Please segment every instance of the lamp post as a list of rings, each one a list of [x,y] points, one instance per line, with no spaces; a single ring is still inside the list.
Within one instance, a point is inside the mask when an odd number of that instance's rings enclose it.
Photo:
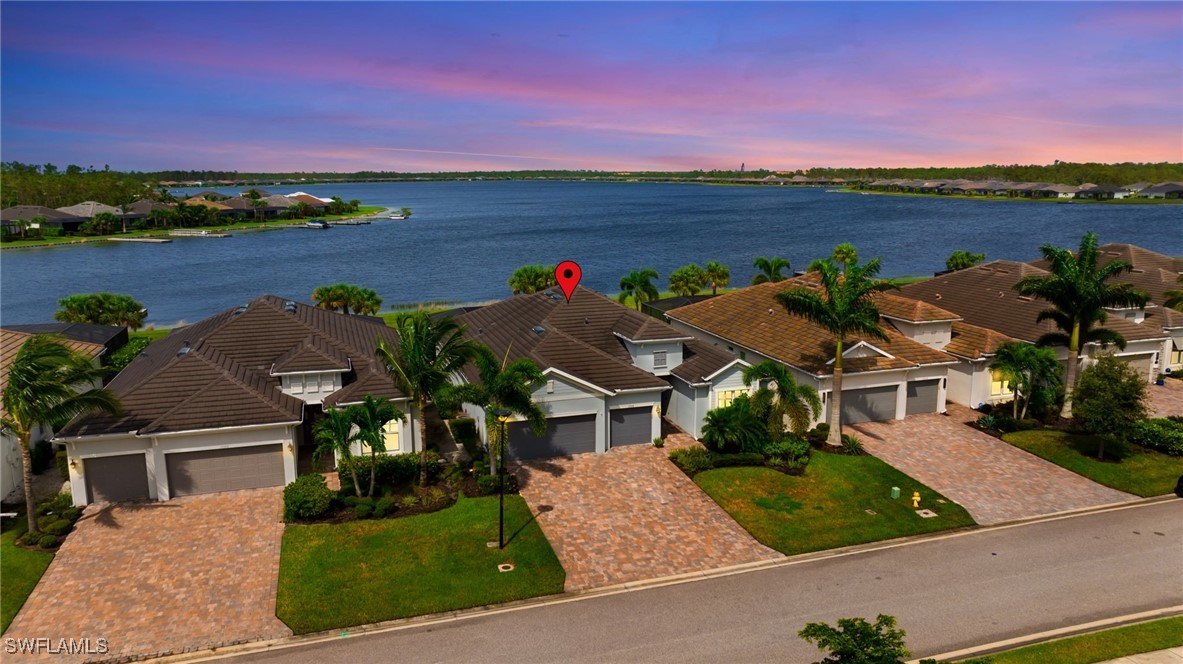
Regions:
[[[505,544],[504,535],[504,505],[505,483],[505,451],[508,444],[506,432],[506,424],[511,414],[508,409],[497,409],[493,412],[499,424],[500,444],[498,468],[499,490],[499,531],[498,548],[503,549]]]

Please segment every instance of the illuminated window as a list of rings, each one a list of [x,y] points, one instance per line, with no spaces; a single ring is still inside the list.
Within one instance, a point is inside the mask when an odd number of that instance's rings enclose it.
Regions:
[[[383,432],[386,448],[388,452],[397,452],[399,449],[399,436],[400,420],[392,420],[385,425]]]
[[[725,408],[731,405],[735,398],[742,394],[746,394],[746,390],[729,390],[725,391],[718,391],[716,408]]]
[[[1171,351],[1170,360],[1170,365],[1175,366],[1179,365],[1183,365],[1183,349],[1175,349]]]
[[[990,396],[1000,396],[1013,394],[1009,388],[1008,382],[1004,377],[1001,371],[997,370],[992,370],[991,375]]]

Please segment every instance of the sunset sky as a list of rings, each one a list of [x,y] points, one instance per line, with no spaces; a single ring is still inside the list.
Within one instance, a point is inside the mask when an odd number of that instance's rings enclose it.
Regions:
[[[815,166],[909,166],[1070,161],[1183,161],[1183,3],[392,3],[5,3],[0,4],[0,150],[3,160],[130,170],[213,169],[268,171],[591,169],[603,170],[794,169]]]

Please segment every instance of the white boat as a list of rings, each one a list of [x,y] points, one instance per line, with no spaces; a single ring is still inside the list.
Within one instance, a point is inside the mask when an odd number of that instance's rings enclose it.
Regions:
[[[387,218],[394,220],[405,220],[406,218],[401,212],[396,212],[392,214]]]
[[[309,228],[318,229],[326,229],[330,228],[330,224],[326,221],[320,220],[310,220],[305,223],[305,227]]]

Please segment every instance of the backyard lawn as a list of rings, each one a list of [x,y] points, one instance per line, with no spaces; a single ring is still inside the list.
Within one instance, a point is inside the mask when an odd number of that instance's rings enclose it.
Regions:
[[[24,549],[16,546],[15,541],[24,532],[25,528],[15,525],[0,534],[0,633],[6,630],[30,594],[53,559],[52,554],[44,552]]]
[[[1183,617],[1173,617],[1088,634],[1025,647],[988,656],[991,664],[1042,664],[1050,661],[1059,664],[1089,664],[1131,655],[1167,649],[1183,645]]]
[[[1108,487],[1145,497],[1172,493],[1178,479],[1183,473],[1183,458],[1169,456],[1131,444],[1126,446],[1127,455],[1118,462],[1109,460],[1100,461],[1095,458],[1098,441],[1096,437],[1053,430],[1032,430],[1004,434],[1004,441]],[[1107,458],[1114,446],[1110,443],[1105,446]]]
[[[922,484],[872,456],[846,456],[814,451],[804,476],[790,476],[764,467],[734,467],[709,470],[695,476],[695,482],[761,543],[789,555],[973,525],[974,521],[964,509]],[[940,516],[922,519],[910,506],[913,491],[921,493],[921,508],[931,509]],[[891,487],[901,488],[901,497],[895,500],[890,497]]]
[[[485,546],[498,537],[498,497],[461,498],[453,507],[434,513],[395,519],[359,520],[339,524],[289,525],[284,532],[277,601],[277,616],[298,634],[508,601],[563,592],[565,573],[524,500],[516,496],[506,496],[506,535],[511,541],[503,551]],[[517,566],[513,572],[498,572],[497,565],[508,562]]]

